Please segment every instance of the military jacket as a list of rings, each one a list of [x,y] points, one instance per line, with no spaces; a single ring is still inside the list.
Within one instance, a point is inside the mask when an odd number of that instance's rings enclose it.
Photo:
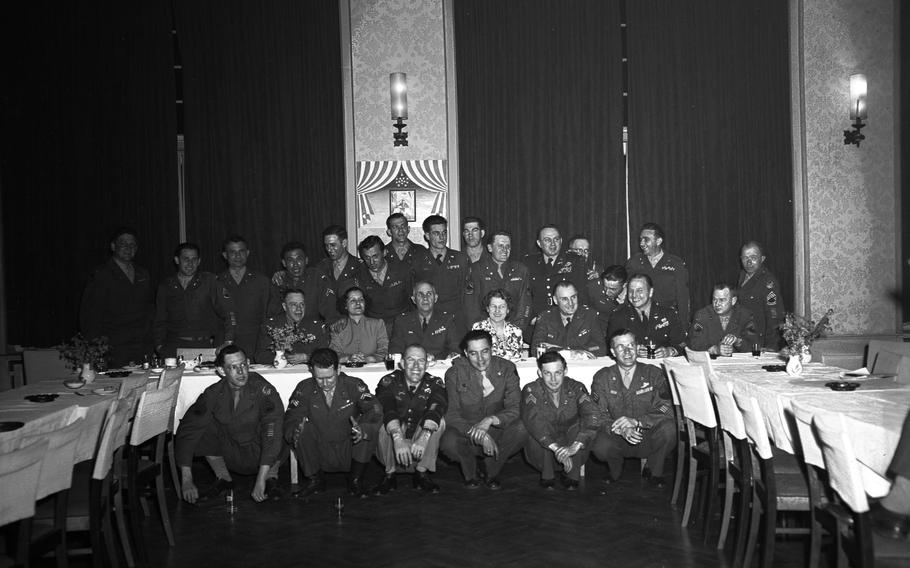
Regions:
[[[255,334],[259,331],[260,325],[267,316],[271,285],[269,281],[265,276],[247,269],[239,285],[234,279],[229,270],[219,273],[216,278],[221,286],[230,296],[233,301],[234,324],[238,335]]]
[[[697,311],[689,332],[688,345],[693,349],[699,351],[707,351],[710,347],[718,345],[728,333],[742,339],[740,346],[734,346],[734,350],[738,352],[750,352],[753,344],[760,341],[754,323],[752,312],[745,308],[741,308],[738,303],[731,309],[730,318],[726,331],[722,328],[720,318],[710,305]]]
[[[318,348],[328,347],[330,338],[328,331],[324,323],[318,320],[304,317],[297,325],[291,323],[300,339],[291,345],[289,353],[301,353],[310,354]],[[271,364],[274,360],[275,354],[268,328],[279,328],[289,326],[289,321],[285,313],[272,317],[263,322],[260,329],[255,359],[258,364]]]
[[[674,347],[679,354],[683,354],[686,343],[685,331],[680,322],[678,313],[674,310],[652,302],[647,322],[642,322],[636,309],[627,303],[612,314],[606,338],[610,338],[617,330],[625,328],[631,330],[636,338],[638,345],[648,345],[650,341],[657,347]]]
[[[361,259],[349,254],[344,267],[338,277],[336,278],[334,274],[334,263],[332,259],[328,258],[324,258],[316,265],[315,269],[327,278],[326,279],[337,298],[341,298],[346,291],[352,287],[361,285],[360,278],[363,265]]]
[[[591,395],[601,412],[601,430],[610,433],[614,421],[623,416],[639,420],[644,428],[651,428],[661,421],[673,418],[673,412],[668,383],[663,371],[657,366],[639,363],[634,368],[632,381],[627,389],[623,383],[621,371],[618,365],[602,368],[595,375],[592,381]]]
[[[381,285],[376,281],[365,265],[359,278],[360,285],[368,299],[366,316],[381,319],[389,323],[397,316],[409,310],[412,306],[410,298],[412,293],[413,281],[411,270],[408,265],[402,262],[388,262],[385,277]]]
[[[685,261],[678,256],[665,252],[656,266],[652,266],[646,255],[640,252],[635,254],[626,261],[625,267],[630,277],[634,274],[639,273],[648,275],[653,283],[653,299],[665,306],[678,311],[680,322],[687,326],[690,320],[690,307],[689,274]]]
[[[303,291],[305,302],[305,316],[309,318],[321,318],[330,324],[341,317],[337,307],[337,297],[329,279],[315,268],[306,268],[301,278],[294,277],[290,272],[283,270],[276,273],[280,282],[278,285],[272,284],[269,303],[268,314],[274,316],[284,313],[282,305],[285,293],[290,289],[298,289]]]
[[[219,345],[227,340],[233,340],[233,305],[230,294],[217,280],[213,274],[201,271],[196,273],[184,289],[176,276],[169,277],[159,285],[156,302],[156,315],[153,330],[155,346],[163,345],[180,337],[207,338],[214,338],[214,345]]]
[[[367,423],[378,424],[382,415],[381,407],[378,401],[369,391],[366,385],[361,379],[338,372],[332,403],[328,405],[322,390],[314,378],[308,378],[298,383],[289,401],[284,420],[285,432],[294,432],[306,421],[305,428],[315,428],[316,438],[322,442],[339,443],[350,441],[352,425],[350,419],[354,418],[359,424]]]
[[[470,276],[470,261],[465,253],[447,248],[440,265],[428,249],[415,255],[412,265],[415,281],[427,281],[433,284],[436,290],[438,297],[436,308],[455,314],[461,312],[464,304],[466,287]]]
[[[420,255],[427,250],[425,246],[413,242],[408,239],[409,247],[407,252],[403,258],[400,258],[395,251],[394,246],[392,242],[388,243],[384,246],[384,255],[389,262],[402,262],[410,268],[413,267],[415,257]]]
[[[376,389],[376,396],[382,407],[382,423],[387,426],[392,420],[398,420],[407,438],[412,437],[418,427],[425,427],[427,421],[431,421],[439,428],[448,406],[445,385],[441,378],[425,373],[415,391],[411,392],[403,371],[396,370],[381,379]]]
[[[774,275],[763,265],[747,282],[743,283],[746,273],[741,270],[738,282],[737,305],[748,309],[753,313],[756,329],[763,345],[776,350],[781,342],[781,337],[778,327],[784,322],[785,310],[780,286]]]
[[[535,353],[539,343],[550,343],[558,346],[562,349],[581,349],[586,350],[599,357],[607,355],[606,341],[595,310],[586,306],[579,306],[568,326],[564,326],[558,306],[553,306],[545,311],[538,317],[531,344],[531,353]]]
[[[586,260],[582,257],[571,252],[563,251],[556,257],[553,266],[548,265],[543,254],[539,253],[526,255],[523,260],[529,271],[531,302],[530,317],[532,319],[545,310],[551,305],[551,297],[554,285],[563,280],[573,283],[577,291],[579,303],[585,305],[590,304],[590,288],[599,285],[596,276],[587,272],[586,265]]]
[[[529,434],[543,446],[547,447],[561,438],[575,425],[579,425],[578,432],[574,441],[580,442],[586,447],[590,445],[597,433],[600,421],[600,410],[591,398],[583,384],[566,376],[559,392],[559,406],[554,403],[549,390],[541,377],[526,386],[522,389],[521,410],[521,417]]]
[[[468,298],[465,304],[468,312],[468,320],[472,323],[487,317],[483,300],[487,293],[496,289],[504,289],[511,297],[512,308],[507,317],[507,321],[522,329],[528,324],[531,306],[530,281],[528,268],[522,263],[509,260],[502,264],[502,277],[499,273],[499,267],[490,255],[486,255],[471,265],[470,274],[470,283],[467,290]]]
[[[392,335],[389,344],[389,353],[403,353],[405,348],[412,343],[420,344],[429,353],[439,360],[448,357],[450,353],[459,353],[460,336],[453,316],[445,312],[434,311],[426,330],[422,329],[419,313],[415,310],[395,318]]]
[[[495,415],[501,423],[494,427],[505,428],[520,417],[520,383],[515,365],[509,361],[492,355],[487,377],[495,389],[486,396],[483,396],[483,385],[481,373],[475,369],[465,357],[459,357],[453,360],[453,365],[445,373],[445,382],[448,399],[448,407],[445,418],[447,429],[453,429],[464,434],[479,421],[489,416]]]

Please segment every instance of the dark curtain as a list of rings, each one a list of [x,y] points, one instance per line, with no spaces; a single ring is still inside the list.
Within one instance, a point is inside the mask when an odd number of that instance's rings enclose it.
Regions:
[[[338,0],[303,1],[295,0],[255,3],[242,0],[182,0],[176,4],[177,27],[183,62],[186,152],[187,238],[201,245],[204,270],[222,270],[221,243],[229,234],[238,233],[249,239],[251,249],[250,266],[270,274],[278,267],[280,248],[286,240],[301,240],[307,247],[311,261],[323,258],[320,231],[332,222],[344,225],[345,213],[342,95]]]
[[[635,235],[643,222],[656,221],[667,233],[664,249],[681,256],[689,263],[693,309],[709,304],[714,281],[735,276],[742,242],[755,239],[764,243],[769,265],[777,275],[786,294],[793,290],[793,234],[788,43],[788,9],[786,0],[689,0],[637,0],[628,2],[630,109],[630,219]],[[788,309],[793,307],[793,296],[783,298]]]
[[[150,268],[154,280],[170,264],[169,255],[177,230],[175,93],[170,29],[171,15],[168,2],[123,2],[108,0],[85,3],[63,3],[40,1],[13,4],[4,9],[2,29],[4,76],[0,90],[2,98],[0,164],[3,192],[3,223],[9,342],[27,345],[54,345],[77,331],[79,301],[89,270],[107,259],[109,234],[120,225],[132,225],[139,233],[138,263]]]
[[[618,1],[592,0],[566,2],[551,0],[458,0],[454,17],[457,75],[461,213],[480,216],[492,228],[506,228],[514,234],[513,255],[536,251],[536,231],[543,223],[558,223],[566,246],[572,233],[588,233],[595,256],[610,263],[625,261],[624,170],[622,151],[622,102],[619,6]]]

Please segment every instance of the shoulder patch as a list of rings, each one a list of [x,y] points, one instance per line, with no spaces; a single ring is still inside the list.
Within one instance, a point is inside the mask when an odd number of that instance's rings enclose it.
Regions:
[[[704,327],[700,322],[696,321],[693,325],[693,330],[697,333],[704,331]]]
[[[535,395],[529,390],[526,396],[525,400],[526,404],[536,404],[537,402]]]

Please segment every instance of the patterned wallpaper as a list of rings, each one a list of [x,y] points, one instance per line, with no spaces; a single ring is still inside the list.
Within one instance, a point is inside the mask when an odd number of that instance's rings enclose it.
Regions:
[[[894,5],[892,0],[804,0],[804,40],[806,147],[808,180],[810,296],[813,316],[818,317],[829,307],[834,309],[833,335],[893,333],[896,329],[896,308],[888,294],[897,287],[897,208],[895,181]],[[844,145],[842,132],[849,127],[849,75],[864,72],[868,81],[868,126],[862,130],[866,137],[860,147]]]
[[[447,159],[445,48],[442,0],[350,0],[351,18],[355,153],[356,161],[387,160]],[[407,73],[408,109],[407,127],[409,147],[393,147],[393,129],[390,111],[389,76],[393,72]]]

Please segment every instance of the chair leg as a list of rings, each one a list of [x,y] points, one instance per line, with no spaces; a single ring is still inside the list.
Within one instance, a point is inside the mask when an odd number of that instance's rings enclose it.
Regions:
[[[672,508],[675,510],[677,509],[677,503],[680,492],[685,465],[686,453],[687,446],[681,441],[677,443],[676,462],[676,468],[674,478],[674,485],[670,503]]]
[[[175,546],[174,538],[167,508],[167,505],[164,488],[163,472],[160,472],[156,477],[156,488],[158,505],[159,511],[166,536],[168,542],[171,547]]]
[[[752,506],[749,522],[749,531],[744,554],[743,567],[749,568],[754,555],[760,526],[760,516],[762,512],[762,505],[756,489],[753,487],[751,502]]]
[[[716,548],[721,551],[725,546],[729,528],[733,502],[734,486],[733,477],[730,473],[729,468],[727,468],[725,474],[724,502],[723,502],[721,526]]]
[[[765,491],[764,528],[764,544],[761,551],[763,560],[762,564],[763,568],[771,568],[773,564],[776,535],[777,509],[777,499],[775,477],[773,469],[773,459],[761,460],[761,472]]]
[[[175,442],[174,435],[171,434],[167,442],[167,449],[170,472],[171,479],[174,489],[178,496],[181,494],[181,483],[176,462],[175,451]]]
[[[691,446],[690,448],[689,466],[688,468],[687,485],[686,498],[683,516],[681,524],[682,528],[688,526],[693,503],[697,473],[697,459],[691,453]]]
[[[717,506],[719,487],[720,453],[717,434],[716,430],[709,430],[707,434],[708,435],[709,457],[709,468],[707,480],[707,485],[704,508],[704,514],[702,520],[702,529],[704,533],[704,541],[706,545],[709,542]]]
[[[66,522],[69,490],[63,490],[54,497],[55,501],[55,510],[54,529],[56,533],[57,543],[55,547],[56,564],[58,568],[68,568],[68,556],[66,536]]]
[[[21,566],[24,568],[28,568],[31,566],[30,557],[30,547],[33,524],[33,518],[28,518],[19,521],[17,529],[18,529],[16,555],[16,566]]]
[[[121,488],[118,487],[113,496],[114,507],[117,530],[119,535],[124,557],[129,568],[134,568],[136,564],[130,541],[130,534],[125,521],[125,514]]]

